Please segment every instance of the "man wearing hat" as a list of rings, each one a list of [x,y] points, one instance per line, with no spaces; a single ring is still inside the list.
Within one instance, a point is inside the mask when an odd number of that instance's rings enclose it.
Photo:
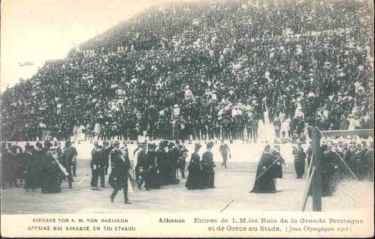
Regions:
[[[168,184],[168,170],[169,166],[168,149],[168,142],[166,141],[161,141],[159,144],[159,145],[158,149],[156,153],[157,155],[157,162],[160,174],[160,178],[159,176],[160,181],[160,185],[164,185]]]
[[[76,160],[77,152],[75,148],[76,147],[73,147],[70,140],[67,140],[65,144],[65,147],[63,151],[63,160],[64,166],[66,169],[68,173],[68,182],[69,188],[72,188],[73,176],[73,167]]]
[[[158,156],[157,158],[156,145],[154,144],[150,144],[148,148],[148,151],[146,156],[147,158],[146,163],[147,161],[146,167],[145,182],[145,186],[146,190],[152,189],[156,189],[160,188],[160,178],[159,169],[157,164]]]
[[[102,149],[103,151],[104,163],[105,161],[104,172],[106,176],[108,172],[109,160],[109,156],[112,149],[112,146],[106,141],[104,141],[103,144],[103,149]]]
[[[178,150],[179,156],[178,154],[177,170],[179,171],[182,178],[185,178],[186,159],[187,157],[188,151],[184,145],[182,145],[180,141],[176,141],[176,145]]]
[[[137,161],[135,169],[136,180],[138,188],[139,189],[141,189],[142,186],[144,182],[145,184],[146,191],[148,189],[146,179],[146,170],[148,166],[147,165],[146,146],[145,144],[141,144],[139,153],[137,155]]]
[[[91,187],[95,190],[99,190],[98,185],[98,180],[100,180],[100,183],[103,188],[104,186],[104,169],[105,165],[104,160],[104,155],[103,148],[100,146],[98,142],[94,142],[94,148],[91,153],[92,157],[91,163],[90,164],[92,172],[92,174]]]
[[[110,197],[112,203],[113,202],[114,202],[115,197],[120,190],[123,190],[124,196],[124,200],[125,204],[130,204],[128,197],[128,177],[130,166],[130,162],[129,158],[128,153],[124,153],[120,149],[120,145],[118,141],[117,140],[114,144],[114,148],[112,150],[110,154],[111,172],[109,182],[111,186],[112,186],[114,190]]]
[[[63,176],[63,174],[61,170],[58,165],[58,164],[53,156],[53,153],[51,149],[52,144],[48,141],[45,141],[44,145],[44,149],[42,154],[43,156],[43,166],[41,172],[43,180],[41,184],[41,189],[42,193],[56,193],[61,192],[61,183]]]
[[[215,187],[214,182],[215,173],[214,169],[216,165],[215,165],[212,152],[213,144],[212,142],[209,142],[206,147],[207,147],[207,151],[202,155],[202,163],[201,161],[203,174],[202,177],[202,183],[203,188],[213,188]]]

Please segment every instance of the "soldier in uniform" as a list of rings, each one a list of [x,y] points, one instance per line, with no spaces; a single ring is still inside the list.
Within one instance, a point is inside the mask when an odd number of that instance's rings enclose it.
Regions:
[[[195,152],[191,155],[191,159],[188,168],[188,177],[185,185],[187,189],[191,190],[193,189],[197,189],[201,188],[202,178],[202,170],[199,153],[201,146],[200,144],[195,144],[194,151]]]
[[[302,147],[301,143],[299,141],[296,148],[293,148],[294,162],[295,169],[297,176],[298,179],[302,177],[304,173],[305,167],[305,163],[306,155],[303,148]]]
[[[215,173],[214,169],[216,165],[215,164],[213,160],[213,155],[212,153],[213,143],[211,142],[207,144],[207,151],[202,155],[202,159],[201,163],[202,167],[202,184],[203,188],[214,188],[215,186],[214,181]]]
[[[63,151],[63,163],[68,173],[68,176],[67,176],[69,188],[72,188],[73,176],[73,167],[75,159],[77,155],[77,151],[76,151],[75,147],[72,146],[70,140],[66,141],[64,150]]]
[[[111,172],[109,180],[110,185],[114,188],[110,198],[113,203],[116,196],[119,191],[123,190],[124,196],[124,200],[125,204],[130,204],[128,197],[128,179],[130,164],[129,156],[127,151],[124,153],[120,150],[118,141],[116,141],[110,155]]]

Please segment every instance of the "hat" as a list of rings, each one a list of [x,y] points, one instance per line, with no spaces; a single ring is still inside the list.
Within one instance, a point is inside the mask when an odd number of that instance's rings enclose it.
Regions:
[[[162,141],[158,144],[160,145],[158,146],[163,147],[168,145],[168,141],[164,141],[166,140]]]
[[[51,142],[49,141],[45,141],[44,143],[44,147],[48,149],[52,146]]]
[[[41,142],[37,142],[36,145],[37,148],[41,149],[43,146]]]

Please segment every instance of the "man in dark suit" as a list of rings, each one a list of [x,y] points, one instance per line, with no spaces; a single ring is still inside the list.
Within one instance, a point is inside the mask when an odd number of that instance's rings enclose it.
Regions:
[[[141,189],[142,186],[145,182],[145,188],[147,189],[146,176],[146,171],[148,167],[147,162],[147,160],[146,145],[144,144],[141,145],[141,149],[139,152],[137,156],[137,161],[135,169],[136,180],[138,188],[139,189]]]
[[[76,161],[77,154],[77,150],[72,146],[70,140],[66,141],[65,146],[63,153],[63,160],[64,166],[66,169],[68,173],[68,182],[69,188],[72,188],[73,176],[75,169],[73,169],[75,161]]]
[[[123,190],[124,196],[124,200],[125,204],[130,204],[128,197],[128,177],[130,166],[130,162],[128,154],[128,151],[122,152],[119,147],[119,142],[115,142],[114,144],[114,148],[112,150],[110,154],[111,172],[109,180],[109,182],[113,188],[113,192],[110,197],[112,203],[114,201],[115,197],[120,190]]]
[[[44,148],[42,152],[42,163],[43,163],[41,172],[42,178],[41,189],[42,193],[57,193],[61,192],[61,184],[63,177],[63,173],[59,167],[56,155],[51,148],[52,144],[48,141],[47,140],[44,144]]]
[[[167,149],[168,147],[168,143],[167,141],[163,141],[159,143],[159,146],[156,152],[157,156],[157,164],[159,169],[160,177],[160,186],[169,184],[168,183],[168,172],[169,162]]]
[[[106,141],[104,141],[103,144],[103,154],[105,165],[104,169],[104,173],[106,176],[108,172],[109,160],[109,156],[112,149],[112,146]]]
[[[147,154],[147,165],[145,183],[146,191],[149,187],[149,189],[156,189],[160,188],[160,176],[159,167],[157,162],[158,160],[158,156],[156,151],[156,145],[154,144],[150,144],[149,146],[149,150]]]
[[[105,165],[104,158],[104,153],[103,148],[99,145],[98,141],[94,143],[94,148],[91,153],[92,157],[91,163],[90,164],[92,172],[92,176],[91,185],[94,191],[95,190],[99,190],[98,185],[98,181],[100,180],[101,187],[105,187],[104,180],[104,169]]]

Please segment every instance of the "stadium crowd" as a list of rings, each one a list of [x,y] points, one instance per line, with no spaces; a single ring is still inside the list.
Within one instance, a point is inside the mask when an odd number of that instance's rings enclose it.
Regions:
[[[275,7],[277,3],[262,5],[263,1],[235,1],[200,4],[190,3],[152,9],[107,33],[105,37],[94,39],[71,51],[66,59],[47,62],[32,78],[6,90],[1,96],[2,106],[1,136],[6,140],[30,140],[41,139],[44,131],[59,139],[66,139],[72,135],[75,128],[80,127],[86,135],[98,136],[106,140],[115,136],[125,139],[134,139],[139,135],[146,134],[152,138],[177,139],[211,139],[215,138],[256,140],[258,123],[265,120],[263,114],[267,106],[277,136],[288,138],[301,134],[305,124],[316,125],[321,129],[352,129],[373,127],[369,100],[373,81],[373,67],[370,62],[368,28],[370,19],[366,1],[320,1],[296,1]]]

